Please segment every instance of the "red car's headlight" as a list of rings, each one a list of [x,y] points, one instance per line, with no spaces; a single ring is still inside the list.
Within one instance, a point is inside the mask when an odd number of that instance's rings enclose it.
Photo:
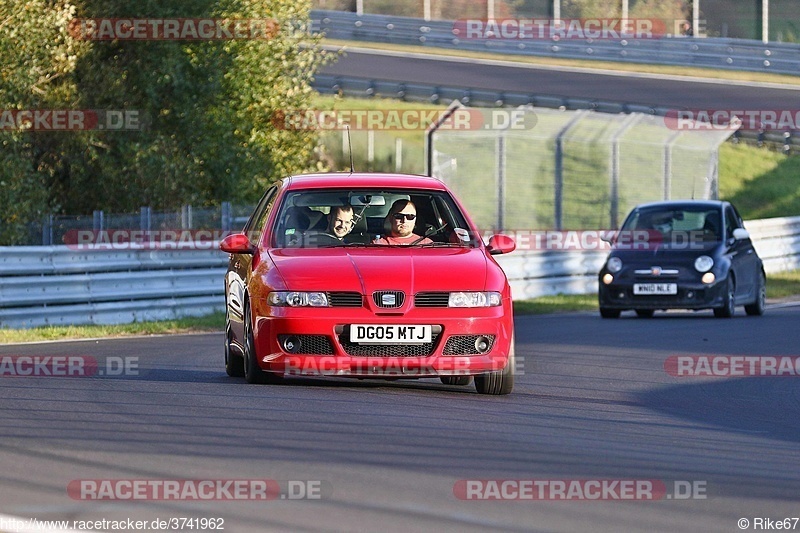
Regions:
[[[502,300],[500,292],[451,292],[449,296],[448,307],[459,307],[463,308],[500,306]]]
[[[277,291],[275,292],[270,292],[267,298],[269,305],[275,306],[296,307],[329,307],[328,299],[326,294],[322,292]]]

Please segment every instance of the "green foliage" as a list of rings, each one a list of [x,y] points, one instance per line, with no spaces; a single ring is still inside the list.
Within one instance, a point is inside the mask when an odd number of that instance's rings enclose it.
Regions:
[[[621,16],[621,2],[618,0],[562,0],[561,14],[562,18],[617,18]]]
[[[305,30],[311,1],[263,0],[74,0],[72,5],[49,0],[6,0],[0,8],[0,21],[9,31],[0,32],[0,109],[79,109],[118,110],[137,114],[144,127],[138,131],[0,132],[3,145],[0,200],[3,206],[0,245],[21,242],[26,222],[35,221],[42,212],[87,213],[95,209],[131,213],[146,204],[158,209],[174,209],[184,204],[209,205],[224,200],[254,202],[269,183],[287,174],[320,169],[314,150],[318,139],[313,131],[284,131],[270,121],[276,110],[308,108],[311,95],[310,80],[326,56]],[[67,24],[74,17],[275,19],[281,28],[273,38],[217,41],[83,41],[68,35]]]
[[[68,108],[74,103],[77,93],[76,84],[70,74],[74,71],[78,58],[87,49],[86,44],[72,39],[67,33],[67,26],[75,11],[74,5],[44,0],[4,0],[0,5],[0,111]],[[51,180],[65,169],[63,160],[58,154],[57,146],[65,142],[62,134],[18,131],[5,127],[0,135],[0,244],[25,241],[30,221],[38,221],[53,204],[49,202],[47,188]]]
[[[787,216],[794,216],[800,213],[800,156],[794,155],[788,157],[780,152],[748,145],[727,143],[721,146],[719,176],[721,197],[732,201],[745,219],[752,219]]]

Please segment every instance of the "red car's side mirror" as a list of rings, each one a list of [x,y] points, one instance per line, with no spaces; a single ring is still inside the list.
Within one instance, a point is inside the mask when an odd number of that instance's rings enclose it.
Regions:
[[[219,247],[223,252],[234,254],[252,254],[255,252],[255,248],[250,242],[246,235],[242,233],[228,235],[220,242]]]
[[[490,237],[487,248],[490,254],[495,255],[509,253],[515,250],[516,244],[513,238],[509,236],[500,234],[495,234]]]

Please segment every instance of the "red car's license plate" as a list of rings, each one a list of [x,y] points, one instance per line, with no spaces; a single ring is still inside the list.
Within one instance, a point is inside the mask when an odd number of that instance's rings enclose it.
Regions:
[[[432,336],[431,325],[396,325],[354,324],[350,326],[350,341],[354,343],[367,344],[402,344],[427,343],[431,342]]]

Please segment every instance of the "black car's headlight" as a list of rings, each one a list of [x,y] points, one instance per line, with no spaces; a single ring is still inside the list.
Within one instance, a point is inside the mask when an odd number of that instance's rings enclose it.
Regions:
[[[609,272],[613,273],[617,273],[622,269],[623,265],[622,260],[617,257],[613,257],[608,259],[606,266]]]
[[[267,298],[269,305],[284,307],[328,307],[329,305],[326,293],[322,292],[279,291],[274,292],[270,292]]]
[[[707,272],[713,267],[714,263],[713,259],[708,256],[704,255],[696,258],[694,263],[694,267],[698,272],[703,273]]]

